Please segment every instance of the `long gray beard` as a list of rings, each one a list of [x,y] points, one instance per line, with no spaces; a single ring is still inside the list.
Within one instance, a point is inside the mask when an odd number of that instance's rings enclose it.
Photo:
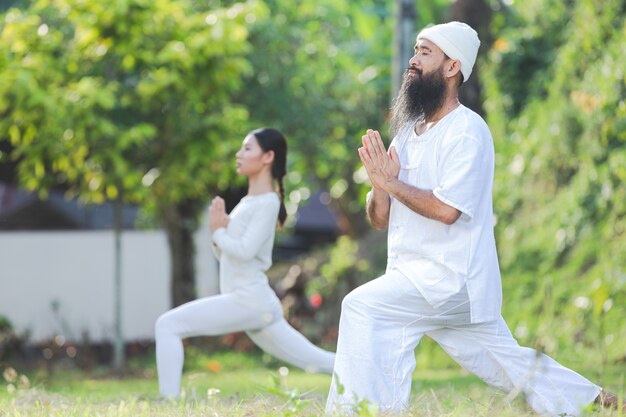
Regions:
[[[391,108],[391,131],[393,137],[408,123],[426,119],[432,116],[440,109],[444,102],[446,94],[446,86],[441,69],[426,75],[413,77],[409,76],[405,73],[404,79],[399,92]]]

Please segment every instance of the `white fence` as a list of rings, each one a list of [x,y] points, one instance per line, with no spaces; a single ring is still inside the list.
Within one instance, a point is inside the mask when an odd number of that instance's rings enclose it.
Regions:
[[[114,314],[114,235],[112,231],[82,231],[78,232],[0,232],[0,315],[8,318],[19,334],[29,332],[31,342],[47,339],[60,334],[68,339],[79,340],[86,334],[91,341],[113,340]],[[153,339],[155,318],[170,308],[170,256],[166,236],[163,231],[123,231],[122,238],[122,331],[125,340],[138,340]],[[210,249],[210,235],[204,224],[196,235],[196,269],[198,294],[202,296],[217,293],[217,264]]]

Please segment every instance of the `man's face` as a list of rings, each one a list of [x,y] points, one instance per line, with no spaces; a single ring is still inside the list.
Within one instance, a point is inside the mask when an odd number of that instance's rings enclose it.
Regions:
[[[414,55],[409,61],[409,66],[406,71],[404,79],[404,83],[409,83],[406,90],[412,100],[414,100],[418,106],[422,108],[423,114],[427,118],[433,115],[443,103],[446,91],[446,85],[444,77],[444,65],[448,59],[441,49],[429,40],[423,39],[418,39],[414,49]]]
[[[409,67],[408,71],[409,75],[415,76],[419,73],[428,73],[440,68],[443,63],[448,59],[444,52],[436,45],[427,39],[418,39],[415,44],[413,56],[409,59]]]

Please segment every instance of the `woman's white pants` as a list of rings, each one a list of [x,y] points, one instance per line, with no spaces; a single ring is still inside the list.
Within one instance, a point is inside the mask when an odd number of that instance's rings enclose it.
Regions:
[[[160,394],[165,397],[175,398],[179,396],[184,357],[182,338],[202,335],[209,336],[245,331],[254,343],[268,353],[290,364],[312,372],[333,373],[334,354],[317,347],[289,325],[283,317],[281,311],[265,313],[251,307],[247,307],[233,294],[224,294],[200,299],[184,304],[161,315],[156,322],[155,329],[157,367]]]
[[[460,365],[486,382],[507,392],[517,390],[524,394],[529,405],[538,413],[554,416],[563,414],[576,415],[596,398],[602,389],[575,372],[564,367],[549,357],[534,350],[519,346],[502,318],[495,321],[476,324],[470,324],[469,300],[465,289],[437,309],[432,308],[407,278],[397,271],[391,270],[385,275],[367,283],[348,294],[343,301],[339,329],[339,337],[333,378],[326,407],[326,414],[352,414],[356,402],[365,399],[377,405],[381,411],[401,412],[408,409],[412,375],[415,368],[414,350],[424,334],[431,337]]]

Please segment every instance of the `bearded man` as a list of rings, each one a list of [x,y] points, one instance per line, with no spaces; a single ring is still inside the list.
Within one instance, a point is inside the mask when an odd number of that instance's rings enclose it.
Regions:
[[[588,404],[610,398],[599,387],[540,352],[517,345],[501,315],[501,280],[493,230],[492,187],[494,176],[494,147],[489,128],[480,116],[458,102],[458,88],[470,77],[480,43],[476,32],[465,23],[452,22],[426,28],[420,32],[399,94],[392,109],[392,129],[395,136],[387,152],[378,131],[368,129],[358,151],[373,187],[365,204],[370,223],[377,229],[388,228],[388,262],[385,274],[352,291],[343,301],[333,379],[326,408],[327,414],[354,412],[357,403],[366,400],[377,405],[381,411],[400,412],[408,408],[412,375],[415,367],[414,350],[424,334],[433,339],[459,364],[488,383],[508,392],[522,392],[533,410],[546,415],[578,415]]]

